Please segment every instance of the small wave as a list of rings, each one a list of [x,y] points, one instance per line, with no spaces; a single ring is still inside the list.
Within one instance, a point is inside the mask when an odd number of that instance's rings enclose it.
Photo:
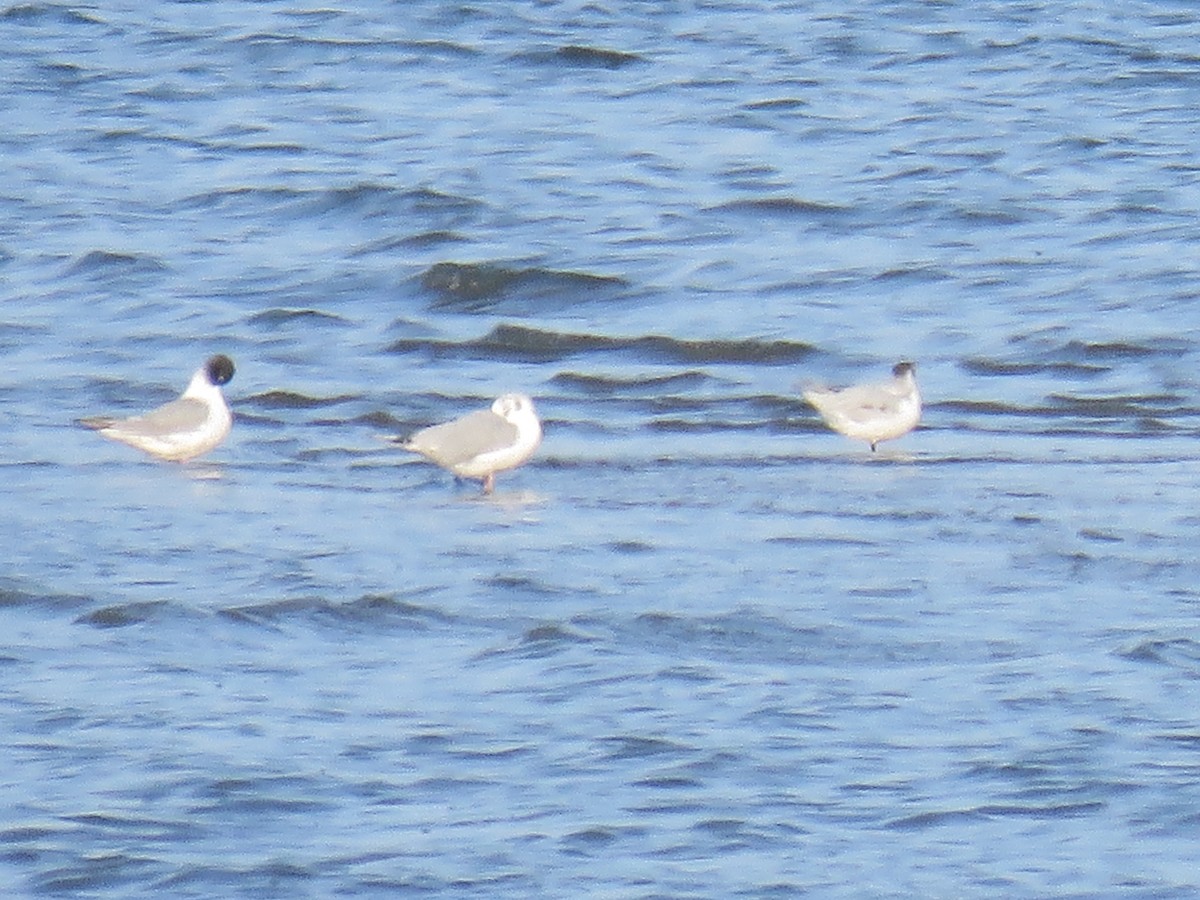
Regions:
[[[21,607],[55,609],[73,609],[92,603],[91,598],[80,595],[58,594],[24,589],[0,584],[0,609]]]
[[[195,787],[203,805],[212,805],[226,812],[239,811],[263,815],[281,814],[288,815],[300,815],[316,813],[331,806],[327,801],[312,799],[321,793],[317,779],[304,775],[263,775],[257,776],[217,778],[205,785]],[[302,870],[284,862],[273,861],[266,864],[273,878],[306,874]]]
[[[103,76],[98,72],[73,63],[61,62],[39,64],[35,66],[36,75],[40,76],[31,82],[34,90],[56,92],[71,88],[78,88],[90,82],[101,80]]]
[[[901,281],[921,283],[949,280],[952,276],[943,269],[935,266],[904,266],[885,270],[874,276],[874,280],[882,282],[897,282]]]
[[[614,828],[595,826],[572,832],[562,837],[561,842],[564,847],[569,848],[567,852],[583,852],[603,848],[617,840],[619,835]]]
[[[593,354],[613,355],[649,363],[791,365],[802,361],[818,351],[811,345],[796,341],[743,339],[688,340],[658,335],[623,337],[555,332],[502,323],[482,337],[461,342],[427,338],[406,338],[395,341],[388,348],[389,352],[404,354],[421,354],[435,358],[464,359],[506,359],[530,362],[552,362]]]
[[[545,623],[528,629],[522,637],[524,643],[591,643],[596,639],[580,631],[557,623]]]
[[[273,308],[253,314],[247,319],[247,323],[253,325],[263,325],[274,328],[297,322],[312,322],[316,324],[334,324],[343,325],[348,324],[347,320],[338,315],[311,308]]]
[[[938,169],[929,165],[914,165],[883,174],[872,180],[882,183],[901,181],[912,179],[932,179],[940,174]],[[918,200],[912,203],[906,204],[905,208],[915,211],[931,208],[931,206]]]
[[[104,25],[103,21],[94,15],[67,8],[56,3],[28,3],[11,6],[0,11],[0,21],[21,24],[39,24],[48,18],[67,25]]]
[[[456,221],[462,211],[476,208],[472,202],[422,189],[415,191],[397,188],[391,185],[372,182],[354,184],[328,188],[306,190],[299,194],[298,214],[318,218],[333,214],[350,213],[359,218],[370,219],[409,217],[421,213],[444,213],[450,210]]]
[[[1161,639],[1157,638],[1140,641],[1119,651],[1117,655],[1132,661],[1156,663],[1185,671],[1193,677],[1200,677],[1200,643],[1188,638]]]
[[[361,399],[354,395],[342,395],[331,397],[313,397],[291,391],[275,390],[245,397],[239,401],[239,406],[246,406],[259,409],[309,409],[327,407]]]
[[[677,661],[696,656],[706,658],[793,661],[807,657],[812,648],[821,643],[822,635],[817,629],[794,627],[748,610],[708,617],[694,617],[655,612],[639,614],[630,625],[629,634],[619,639],[656,646]]]
[[[981,357],[969,357],[958,363],[962,369],[971,374],[985,376],[1024,376],[1042,374],[1069,375],[1085,377],[1098,376],[1108,371],[1109,367],[1099,365],[1060,360],[1004,360]]]
[[[325,212],[351,210],[370,214],[392,211],[398,206],[406,208],[420,208],[426,203],[428,191],[413,192],[397,189],[389,185],[373,183],[359,183],[310,192],[307,196],[309,212],[321,215]]]
[[[732,201],[707,208],[708,212],[743,214],[759,216],[784,216],[811,219],[824,219],[842,216],[852,211],[850,207],[834,204],[788,197],[764,197]]]
[[[506,594],[516,594],[537,597],[555,597],[570,593],[566,588],[547,583],[541,580],[519,573],[499,574],[479,580],[481,584],[486,587],[498,590]]]
[[[270,32],[264,31],[238,35],[228,39],[228,43],[233,46],[244,46],[256,51],[262,51],[278,49],[289,50],[308,48],[325,48],[344,49],[352,51],[378,46],[378,40],[340,35],[311,35],[292,32]]]
[[[437,246],[445,244],[467,243],[471,240],[462,233],[450,230],[436,229],[405,236],[397,240],[396,246],[405,248],[416,247],[416,248]]]
[[[669,388],[698,388],[704,383],[711,380],[709,376],[700,371],[691,370],[684,372],[653,376],[644,376],[625,378],[570,372],[559,373],[551,379],[551,383],[578,390],[589,395],[609,395],[635,393],[645,391],[657,392]]]
[[[385,217],[402,218],[407,221],[413,218],[431,217],[442,226],[454,226],[472,215],[483,205],[478,201],[425,188],[405,189],[384,183],[361,182],[332,188],[248,187],[226,188],[188,196],[178,202],[179,208],[190,210],[224,210],[235,211],[240,208],[260,214],[263,207],[287,210],[291,216],[321,217],[333,213],[349,212],[368,219]]]
[[[894,830],[915,830],[981,820],[1011,818],[1026,818],[1054,820],[1079,817],[1101,811],[1106,805],[1099,801],[1081,801],[1043,805],[995,804],[963,809],[924,812],[902,817],[888,822],[885,827]]]
[[[532,627],[525,631],[516,645],[484,653],[483,657],[511,656],[528,659],[543,658],[559,654],[572,648],[597,642],[597,638],[578,629],[560,623],[544,623]]]
[[[1108,145],[1111,141],[1089,135],[1065,136],[1051,145],[1071,152],[1091,151]]]
[[[541,268],[520,268],[491,263],[468,263],[442,262],[434,265],[421,276],[422,287],[437,295],[436,307],[470,312],[490,309],[493,301],[517,292],[530,296],[564,295],[576,299],[581,295],[602,291],[620,291],[629,288],[628,282],[619,277]]]
[[[799,98],[785,97],[750,102],[743,104],[743,108],[750,111],[783,110],[789,111],[806,108],[810,105],[808,101]]]
[[[431,623],[442,623],[450,621],[450,616],[440,610],[415,604],[391,595],[369,594],[349,602],[337,602],[318,597],[289,599],[245,606],[226,607],[218,611],[220,615],[229,619],[261,625],[280,625],[298,621],[313,621],[342,626],[385,626],[409,629],[424,629]]]
[[[1092,341],[1070,340],[1056,346],[1042,347],[1031,353],[1021,353],[1002,358],[982,356],[969,357],[960,362],[960,367],[973,374],[992,376],[1019,376],[1045,374],[1089,377],[1109,372],[1116,363],[1157,359],[1177,360],[1191,351],[1190,345],[1184,341],[1164,337],[1138,341]],[[1018,342],[1022,343],[1030,339],[1020,338]]]
[[[347,251],[351,257],[363,257],[375,255],[386,255],[390,258],[400,251],[415,247],[431,247],[445,244],[468,243],[470,239],[459,231],[441,228],[432,229],[408,234],[392,235],[368,241]]]
[[[847,536],[825,535],[779,535],[766,538],[765,543],[769,544],[794,547],[819,547],[824,546],[835,547],[840,546],[844,547],[869,549],[879,547],[878,542],[862,538]]]
[[[659,433],[694,434],[706,434],[726,432],[740,432],[752,427],[763,427],[761,422],[751,426],[745,422],[727,419],[706,418],[702,420],[695,418],[664,417],[653,419],[645,424],[649,430]],[[697,404],[685,407],[700,412],[703,407]]]
[[[1011,226],[1020,224],[1027,221],[1036,210],[1018,206],[985,208],[981,207],[955,207],[950,212],[950,217],[974,227],[979,226]]]
[[[1125,539],[1112,532],[1097,528],[1085,527],[1078,530],[1078,536],[1084,540],[1100,543],[1122,543]]]
[[[168,601],[140,601],[103,607],[81,616],[75,620],[77,624],[84,624],[99,628],[120,628],[155,621],[160,621],[184,614],[184,609]]]
[[[972,415],[1036,418],[1058,418],[1127,419],[1136,420],[1146,429],[1162,430],[1170,428],[1162,419],[1179,416],[1196,416],[1200,411],[1180,404],[1181,398],[1171,395],[1145,395],[1102,397],[1080,397],[1062,394],[1051,394],[1046,405],[1022,405],[990,400],[945,400],[929,404],[928,409]]]
[[[177,204],[181,209],[202,210],[225,209],[243,204],[256,206],[264,203],[278,205],[282,205],[304,197],[307,192],[293,188],[276,187],[264,188],[239,187],[220,189],[183,197]]]
[[[85,896],[112,892],[136,894],[133,886],[146,877],[148,872],[153,870],[155,863],[143,854],[114,851],[76,858],[62,865],[34,874],[30,882],[31,893],[35,896]]]
[[[942,411],[971,414],[1002,416],[1023,416],[1034,417],[1046,415],[1048,410],[1044,407],[1022,406],[999,401],[983,400],[945,400],[932,404],[926,404],[926,408],[930,409],[935,408]]]
[[[306,147],[302,144],[291,142],[267,141],[255,141],[246,143],[220,142],[210,142],[205,146],[209,151],[265,155],[298,156],[306,153]]]
[[[155,257],[143,254],[98,250],[94,250],[87,253],[72,263],[66,273],[71,275],[144,274],[166,271],[168,267],[164,262]]]
[[[1192,412],[1178,405],[1181,398],[1171,395],[1142,395],[1095,397],[1082,397],[1055,393],[1048,398],[1054,405],[1050,411],[1058,414],[1065,413],[1075,416],[1106,419],[1148,418],[1152,419]]]
[[[1142,343],[1126,341],[1100,342],[1069,341],[1062,348],[1063,355],[1088,360],[1120,361],[1153,358],[1179,358],[1189,352],[1189,346],[1182,342],[1170,339],[1158,339],[1148,343]]]
[[[558,49],[555,54],[558,60],[569,65],[579,67],[617,69],[643,61],[642,57],[635,53],[581,45],[566,45]]]
[[[1122,223],[1151,221],[1162,218],[1178,218],[1181,213],[1166,209],[1162,206],[1149,203],[1126,202],[1116,204],[1097,211],[1088,217],[1089,223],[1102,223],[1117,222]],[[1127,240],[1127,235],[1123,228],[1114,233],[1099,235],[1085,243],[1089,244],[1104,244]]]
[[[402,428],[413,427],[412,423],[399,419],[387,411],[378,410],[368,412],[353,416],[343,423],[347,425],[362,425],[384,430],[394,430]]]
[[[694,748],[670,740],[633,735],[603,737],[598,740],[599,745],[606,748],[605,755],[610,759],[616,760],[627,759],[641,759],[662,756],[686,756],[694,752]]]
[[[611,541],[606,547],[615,553],[621,555],[638,555],[656,552],[657,547],[650,543],[644,541],[628,539]]]
[[[441,212],[472,213],[481,210],[485,205],[482,201],[423,187],[403,192],[400,196],[411,209],[418,212]]]
[[[516,59],[539,64],[549,64],[577,68],[614,70],[641,62],[643,58],[635,53],[589,46],[572,44],[550,49],[531,51],[515,55]]]
[[[412,40],[402,42],[401,46],[430,54],[466,58],[480,56],[480,51],[468,45],[444,39],[426,39],[422,40]]]

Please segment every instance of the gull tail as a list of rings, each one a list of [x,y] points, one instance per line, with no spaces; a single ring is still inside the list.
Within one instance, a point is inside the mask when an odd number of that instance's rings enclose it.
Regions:
[[[96,416],[77,419],[76,423],[82,426],[95,430],[102,430],[111,426],[118,420],[112,417]]]

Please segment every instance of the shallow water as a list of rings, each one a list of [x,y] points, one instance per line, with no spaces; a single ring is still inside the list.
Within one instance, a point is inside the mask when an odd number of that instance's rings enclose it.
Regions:
[[[1198,332],[1197,14],[1187,5],[835,4],[365,4],[353,12],[217,2],[109,10],[29,4],[0,9],[4,184],[0,191],[0,366],[3,688],[0,891],[9,896],[639,896],[1194,896],[1200,770],[1197,536]],[[381,440],[467,412],[511,388],[533,394],[546,424],[542,451],[487,498]],[[160,466],[72,424],[84,414],[135,412],[171,398],[210,352],[233,355],[234,434],[204,461]],[[927,406],[921,428],[875,453],[828,431],[798,397],[803,381],[880,378],[898,357],[915,358]]]

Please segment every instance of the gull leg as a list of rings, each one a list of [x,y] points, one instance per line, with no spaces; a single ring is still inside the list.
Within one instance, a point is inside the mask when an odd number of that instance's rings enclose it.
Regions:
[[[494,473],[488,473],[483,480],[483,492],[485,495],[493,493],[495,481]]]

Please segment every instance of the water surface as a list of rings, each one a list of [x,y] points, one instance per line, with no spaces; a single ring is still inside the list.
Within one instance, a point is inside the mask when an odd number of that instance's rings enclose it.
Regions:
[[[36,3],[0,8],[4,184],[0,191],[0,391],[7,425],[0,440],[2,751],[0,890],[14,896],[325,897],[1194,896],[1200,772],[1197,706],[1198,286],[1197,13],[1185,4],[646,4],[364,4],[351,11],[217,2],[108,9]],[[541,453],[487,498],[381,440],[464,413],[513,388],[535,396],[547,428]],[[136,412],[171,398],[211,352],[235,358],[233,435],[203,462],[160,466],[72,424],[83,414]],[[827,431],[798,397],[802,381],[878,378],[900,357],[915,358],[927,405],[921,429],[875,453]]]

